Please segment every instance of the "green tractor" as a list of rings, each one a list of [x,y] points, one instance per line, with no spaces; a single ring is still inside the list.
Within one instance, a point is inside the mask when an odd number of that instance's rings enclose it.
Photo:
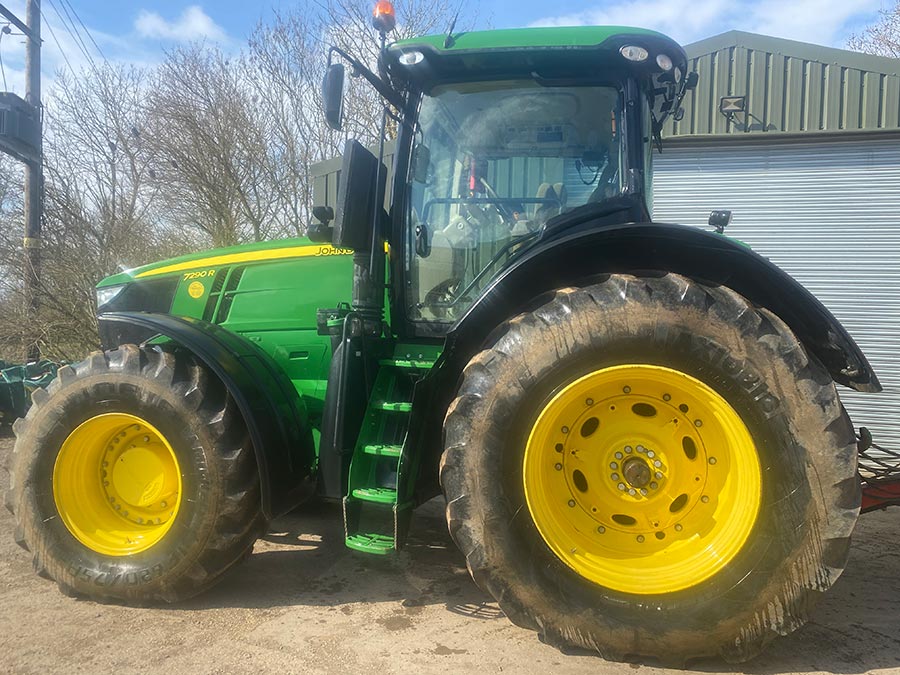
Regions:
[[[346,546],[366,554],[389,554],[404,546],[413,508],[443,492],[449,529],[474,579],[516,624],[534,629],[551,645],[586,648],[610,659],[655,657],[670,662],[713,655],[743,661],[805,622],[815,602],[841,574],[861,502],[856,436],[834,383],[862,391],[881,389],[866,359],[844,328],[809,292],[763,257],[720,233],[651,221],[651,158],[665,119],[681,115],[681,98],[697,83],[681,46],[657,32],[621,27],[515,29],[427,36],[384,46],[376,73],[334,47],[323,87],[326,120],[340,129],[345,63],[385,99],[383,122],[397,132],[390,177],[384,163],[384,141],[376,153],[348,140],[335,204],[319,206],[308,238],[234,247],[160,262],[110,277],[97,286],[103,351],[62,369],[47,390],[36,390],[28,417],[17,422],[9,498],[19,542],[30,551],[36,572],[54,579],[62,591],[104,602],[175,602],[204,591],[249,553],[269,522],[313,495],[342,501]],[[392,27],[382,1],[378,28]]]

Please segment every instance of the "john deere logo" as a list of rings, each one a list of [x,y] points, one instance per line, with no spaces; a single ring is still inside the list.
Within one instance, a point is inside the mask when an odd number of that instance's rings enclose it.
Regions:
[[[205,291],[205,287],[200,281],[195,281],[190,284],[188,288],[188,292],[191,297],[195,299],[202,297]]]

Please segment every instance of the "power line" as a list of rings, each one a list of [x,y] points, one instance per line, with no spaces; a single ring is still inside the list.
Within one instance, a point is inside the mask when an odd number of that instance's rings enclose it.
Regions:
[[[71,23],[71,28],[63,17],[54,0],[47,0],[59,18],[63,27],[70,35],[74,40],[76,45],[89,63],[92,69],[96,71],[96,66],[92,57],[89,52],[74,23],[69,19]]]
[[[64,59],[70,71],[74,75],[76,71],[74,69],[66,53],[56,35],[51,24],[42,10],[41,11],[41,15],[43,18],[44,22],[47,26],[53,39]]]
[[[62,2],[70,8],[73,14],[92,43],[103,60],[107,62],[107,60],[103,52],[93,37],[91,32],[85,25],[69,0],[62,0]]]

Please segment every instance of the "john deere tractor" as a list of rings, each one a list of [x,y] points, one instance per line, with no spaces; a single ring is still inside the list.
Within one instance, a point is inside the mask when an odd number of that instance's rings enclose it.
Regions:
[[[856,436],[834,385],[878,392],[879,382],[854,340],[821,303],[774,264],[721,233],[651,221],[651,159],[665,119],[681,115],[680,99],[698,82],[680,45],[652,30],[600,26],[451,33],[386,44],[375,71],[333,47],[323,89],[326,120],[340,129],[345,68],[368,81],[384,102],[383,129],[397,130],[389,177],[382,143],[375,152],[348,140],[335,204],[319,204],[307,238],[236,247],[156,263],[110,277],[97,287],[103,351],[65,368],[17,425],[9,501],[20,543],[31,552],[34,567],[68,593],[119,603],[174,602],[206,590],[249,553],[271,519],[314,495],[341,500],[347,547],[367,554],[390,554],[404,545],[414,507],[444,492],[448,527],[475,580],[516,624],[534,629],[551,645],[585,647],[611,659],[657,657],[669,662],[711,655],[747,660],[775,636],[795,630],[842,572],[861,502]],[[385,35],[394,15],[382,1],[375,22]]]

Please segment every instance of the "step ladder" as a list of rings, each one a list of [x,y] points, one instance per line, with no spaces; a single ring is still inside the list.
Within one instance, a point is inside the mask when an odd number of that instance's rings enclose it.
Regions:
[[[401,548],[404,543],[414,505],[409,474],[416,469],[405,451],[415,382],[429,372],[437,357],[437,350],[424,350],[416,346],[408,349],[401,346],[396,348],[393,357],[379,360],[379,368],[351,461],[347,495],[343,500],[345,546],[361,552],[384,555]]]

